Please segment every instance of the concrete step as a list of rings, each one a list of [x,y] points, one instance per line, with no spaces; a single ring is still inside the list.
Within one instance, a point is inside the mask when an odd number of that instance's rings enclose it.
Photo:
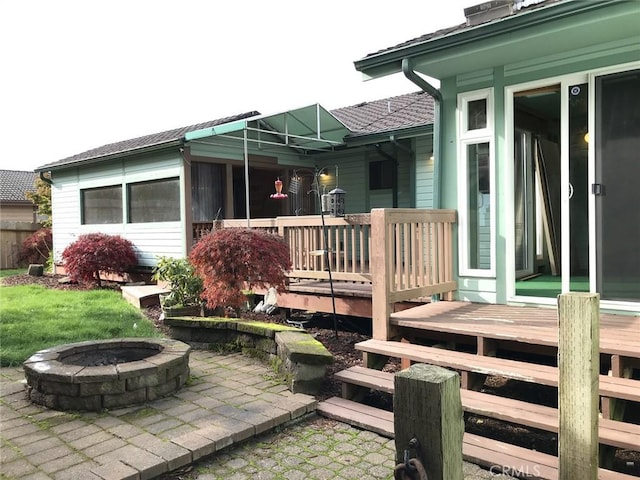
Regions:
[[[169,290],[163,287],[156,285],[140,285],[138,286],[125,286],[121,287],[122,295],[125,300],[138,308],[144,308],[160,304],[159,299],[159,295],[163,293],[169,293]]]

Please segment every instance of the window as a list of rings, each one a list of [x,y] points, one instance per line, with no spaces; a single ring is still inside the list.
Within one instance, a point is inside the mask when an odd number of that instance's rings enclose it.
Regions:
[[[393,170],[394,166],[392,162],[388,160],[384,160],[382,161],[374,161],[369,163],[369,189],[374,190],[389,189],[393,188]]]
[[[122,188],[119,184],[115,186],[111,186],[81,190],[81,206],[82,224],[109,224],[122,223],[123,219],[122,196]]]
[[[458,100],[459,127],[458,131],[459,147],[459,210],[460,218],[459,239],[460,271],[462,275],[477,276],[493,276],[495,272],[495,233],[494,223],[495,195],[493,157],[493,141],[492,102],[491,89],[460,94]]]
[[[128,184],[128,223],[135,223],[162,222],[176,221],[180,221],[180,186],[178,177],[160,180]]]

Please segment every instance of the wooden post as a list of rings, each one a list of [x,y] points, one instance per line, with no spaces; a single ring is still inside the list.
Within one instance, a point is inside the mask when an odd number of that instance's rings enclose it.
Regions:
[[[391,310],[388,298],[389,293],[390,273],[387,268],[389,261],[388,244],[389,240],[386,233],[386,213],[385,209],[372,209],[371,214],[371,239],[372,243],[370,253],[370,268],[372,280],[372,338],[379,340],[387,340],[390,338],[389,323],[389,318]]]
[[[426,470],[429,480],[463,480],[462,446],[464,430],[464,425],[460,394],[459,377],[457,373],[440,367],[422,364],[414,364],[409,368],[396,374],[394,380],[394,423],[397,464],[404,461],[404,451],[409,450],[410,458],[419,458]],[[413,437],[420,443],[417,449],[410,448],[409,443]]]
[[[558,322],[559,326],[558,349],[559,384],[558,392],[559,420],[558,448],[559,462],[559,480],[572,480],[577,479],[598,480],[598,443],[599,357],[599,294],[570,292],[558,296]]]

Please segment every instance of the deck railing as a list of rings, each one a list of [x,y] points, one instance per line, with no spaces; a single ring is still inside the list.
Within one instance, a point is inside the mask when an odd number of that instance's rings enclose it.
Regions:
[[[371,266],[373,277],[372,286],[373,338],[386,340],[391,336],[389,330],[389,318],[395,303],[428,297],[435,295],[451,299],[453,291],[457,290],[457,285],[453,278],[453,226],[456,221],[456,212],[451,210],[405,209],[374,209],[371,213],[373,244]]]
[[[337,281],[368,282],[372,283],[374,338],[388,338],[388,320],[394,303],[438,295],[442,295],[448,298],[457,287],[453,277],[452,231],[456,218],[455,210],[403,209],[375,209],[369,214],[355,214],[342,217],[324,217],[324,229],[321,216],[286,216],[267,219],[251,219],[250,228],[261,228],[282,236],[290,248],[292,265],[289,278],[328,280],[330,267],[332,279]],[[194,243],[214,227],[211,223],[193,223]],[[244,228],[248,225],[245,219],[232,220],[222,220],[216,223],[216,228]],[[329,250],[328,263],[325,249]]]
[[[322,280],[328,280],[330,267],[332,279],[338,281],[371,282],[371,272],[369,263],[371,239],[370,214],[354,214],[339,218],[325,216],[324,221],[328,247],[328,265],[325,250],[325,239],[322,219],[319,215],[307,216],[286,216],[267,219],[251,219],[250,224],[251,228],[259,228],[278,234],[284,238],[290,250],[292,265],[292,269],[287,276],[291,278],[300,278]],[[246,228],[247,220],[223,220],[216,223],[216,228]],[[194,223],[194,243],[213,228],[211,223]]]

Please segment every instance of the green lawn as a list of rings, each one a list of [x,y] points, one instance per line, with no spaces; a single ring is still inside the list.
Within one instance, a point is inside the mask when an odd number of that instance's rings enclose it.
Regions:
[[[120,292],[111,290],[70,291],[49,289],[35,285],[26,286],[0,286],[0,366],[19,365],[36,351],[57,345],[87,340],[107,339],[123,337],[157,337],[161,335],[150,321],[137,309],[123,300]]]
[[[25,268],[22,268],[18,269],[6,269],[0,270],[0,278],[4,278],[10,276],[20,274],[27,273],[27,269]]]

